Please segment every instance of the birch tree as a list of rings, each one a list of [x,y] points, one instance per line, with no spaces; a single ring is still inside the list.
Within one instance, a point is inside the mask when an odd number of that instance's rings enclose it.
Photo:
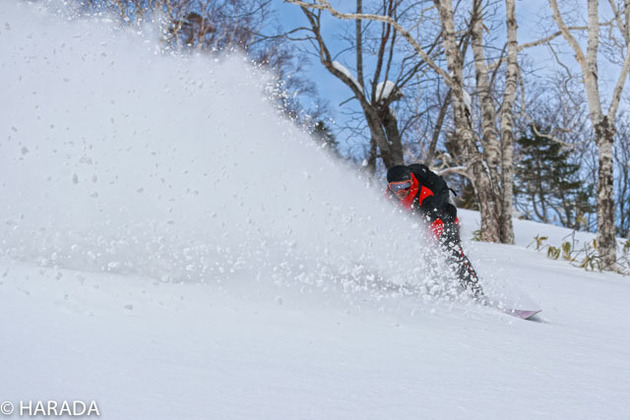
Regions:
[[[557,0],[548,0],[553,14],[553,18],[563,37],[572,50],[581,71],[591,122],[598,151],[597,216],[597,241],[601,267],[606,270],[614,270],[616,266],[616,240],[613,172],[613,144],[615,132],[615,120],[626,80],[629,76],[630,66],[630,0],[624,0],[617,3],[613,0],[609,0],[608,4],[613,12],[613,18],[607,25],[607,32],[613,45],[617,46],[618,57],[621,57],[617,78],[606,108],[600,84],[599,60],[604,60],[600,51],[600,39],[602,35],[600,20],[600,5],[598,0],[587,0],[588,32],[586,53],[579,41],[571,32],[559,7]],[[609,78],[612,73],[608,67],[605,75]]]

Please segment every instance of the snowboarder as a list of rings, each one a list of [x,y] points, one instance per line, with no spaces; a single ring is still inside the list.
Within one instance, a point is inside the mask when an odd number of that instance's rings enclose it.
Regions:
[[[477,274],[462,249],[456,208],[450,201],[450,190],[443,178],[429,170],[427,166],[420,164],[412,164],[408,166],[402,165],[393,166],[389,169],[387,175],[387,196],[397,202],[404,208],[424,218],[428,224],[432,235],[436,238],[447,257],[447,263],[458,279],[463,288],[469,290],[474,298],[480,300],[484,297]]]

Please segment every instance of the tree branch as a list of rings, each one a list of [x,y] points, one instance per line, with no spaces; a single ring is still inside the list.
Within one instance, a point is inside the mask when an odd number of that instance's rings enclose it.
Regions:
[[[357,46],[356,50],[357,76],[358,80],[362,87],[364,86],[363,73],[363,36],[362,23],[360,19],[357,19],[355,27],[356,35],[356,42]],[[362,0],[357,0],[357,13],[362,13]]]
[[[442,77],[449,87],[453,87],[454,81],[448,73],[433,61],[433,60],[419,44],[412,35],[397,22],[389,16],[359,13],[342,13],[333,8],[327,0],[316,0],[316,3],[310,3],[299,0],[283,0],[286,2],[300,6],[309,9],[325,10],[335,17],[346,20],[353,20],[358,19],[378,21],[383,22],[390,25],[404,37],[425,62],[437,73]]]
[[[612,98],[608,113],[607,115],[611,116],[613,118],[615,117],[618,109],[621,97],[622,92],[627,78],[630,77],[630,48],[626,46],[626,53],[623,66],[615,87],[614,89]]]
[[[630,44],[630,34],[628,31],[628,25],[627,27],[628,21],[625,26],[622,20],[621,16],[617,7],[614,0],[609,0],[609,3],[612,10],[615,18],[617,22],[617,25],[623,36],[626,42],[626,45]],[[626,12],[628,14],[629,6],[626,1]]]
[[[519,45],[518,50],[519,53],[528,48],[539,46],[543,44],[547,43],[558,37],[562,35],[562,31],[558,31],[544,38],[534,41],[522,44]],[[584,30],[588,30],[588,26],[573,26],[571,27],[567,27],[567,30],[571,31]]]
[[[320,56],[320,61],[328,71],[339,79],[350,88],[360,102],[364,102],[364,93],[351,78],[338,69],[333,65],[329,50],[327,48],[321,35],[319,22],[319,18],[316,18],[314,13],[305,8],[302,8],[303,11],[310,23],[318,45],[318,49]]]

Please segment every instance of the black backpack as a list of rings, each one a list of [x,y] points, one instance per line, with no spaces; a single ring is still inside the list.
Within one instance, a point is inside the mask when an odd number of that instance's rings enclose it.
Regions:
[[[431,190],[434,195],[430,200],[426,198],[422,205],[423,210],[431,212],[437,210],[436,217],[440,217],[449,221],[455,220],[456,216],[456,208],[449,202],[450,194],[450,190],[447,184],[442,177],[434,173],[425,165],[416,163],[407,166],[417,179],[421,186],[425,186]],[[426,208],[430,206],[432,208]]]

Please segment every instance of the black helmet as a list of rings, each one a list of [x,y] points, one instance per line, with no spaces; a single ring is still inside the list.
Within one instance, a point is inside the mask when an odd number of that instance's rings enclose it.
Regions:
[[[407,166],[403,165],[397,165],[390,168],[387,173],[387,183],[406,181],[411,179],[411,172]]]

